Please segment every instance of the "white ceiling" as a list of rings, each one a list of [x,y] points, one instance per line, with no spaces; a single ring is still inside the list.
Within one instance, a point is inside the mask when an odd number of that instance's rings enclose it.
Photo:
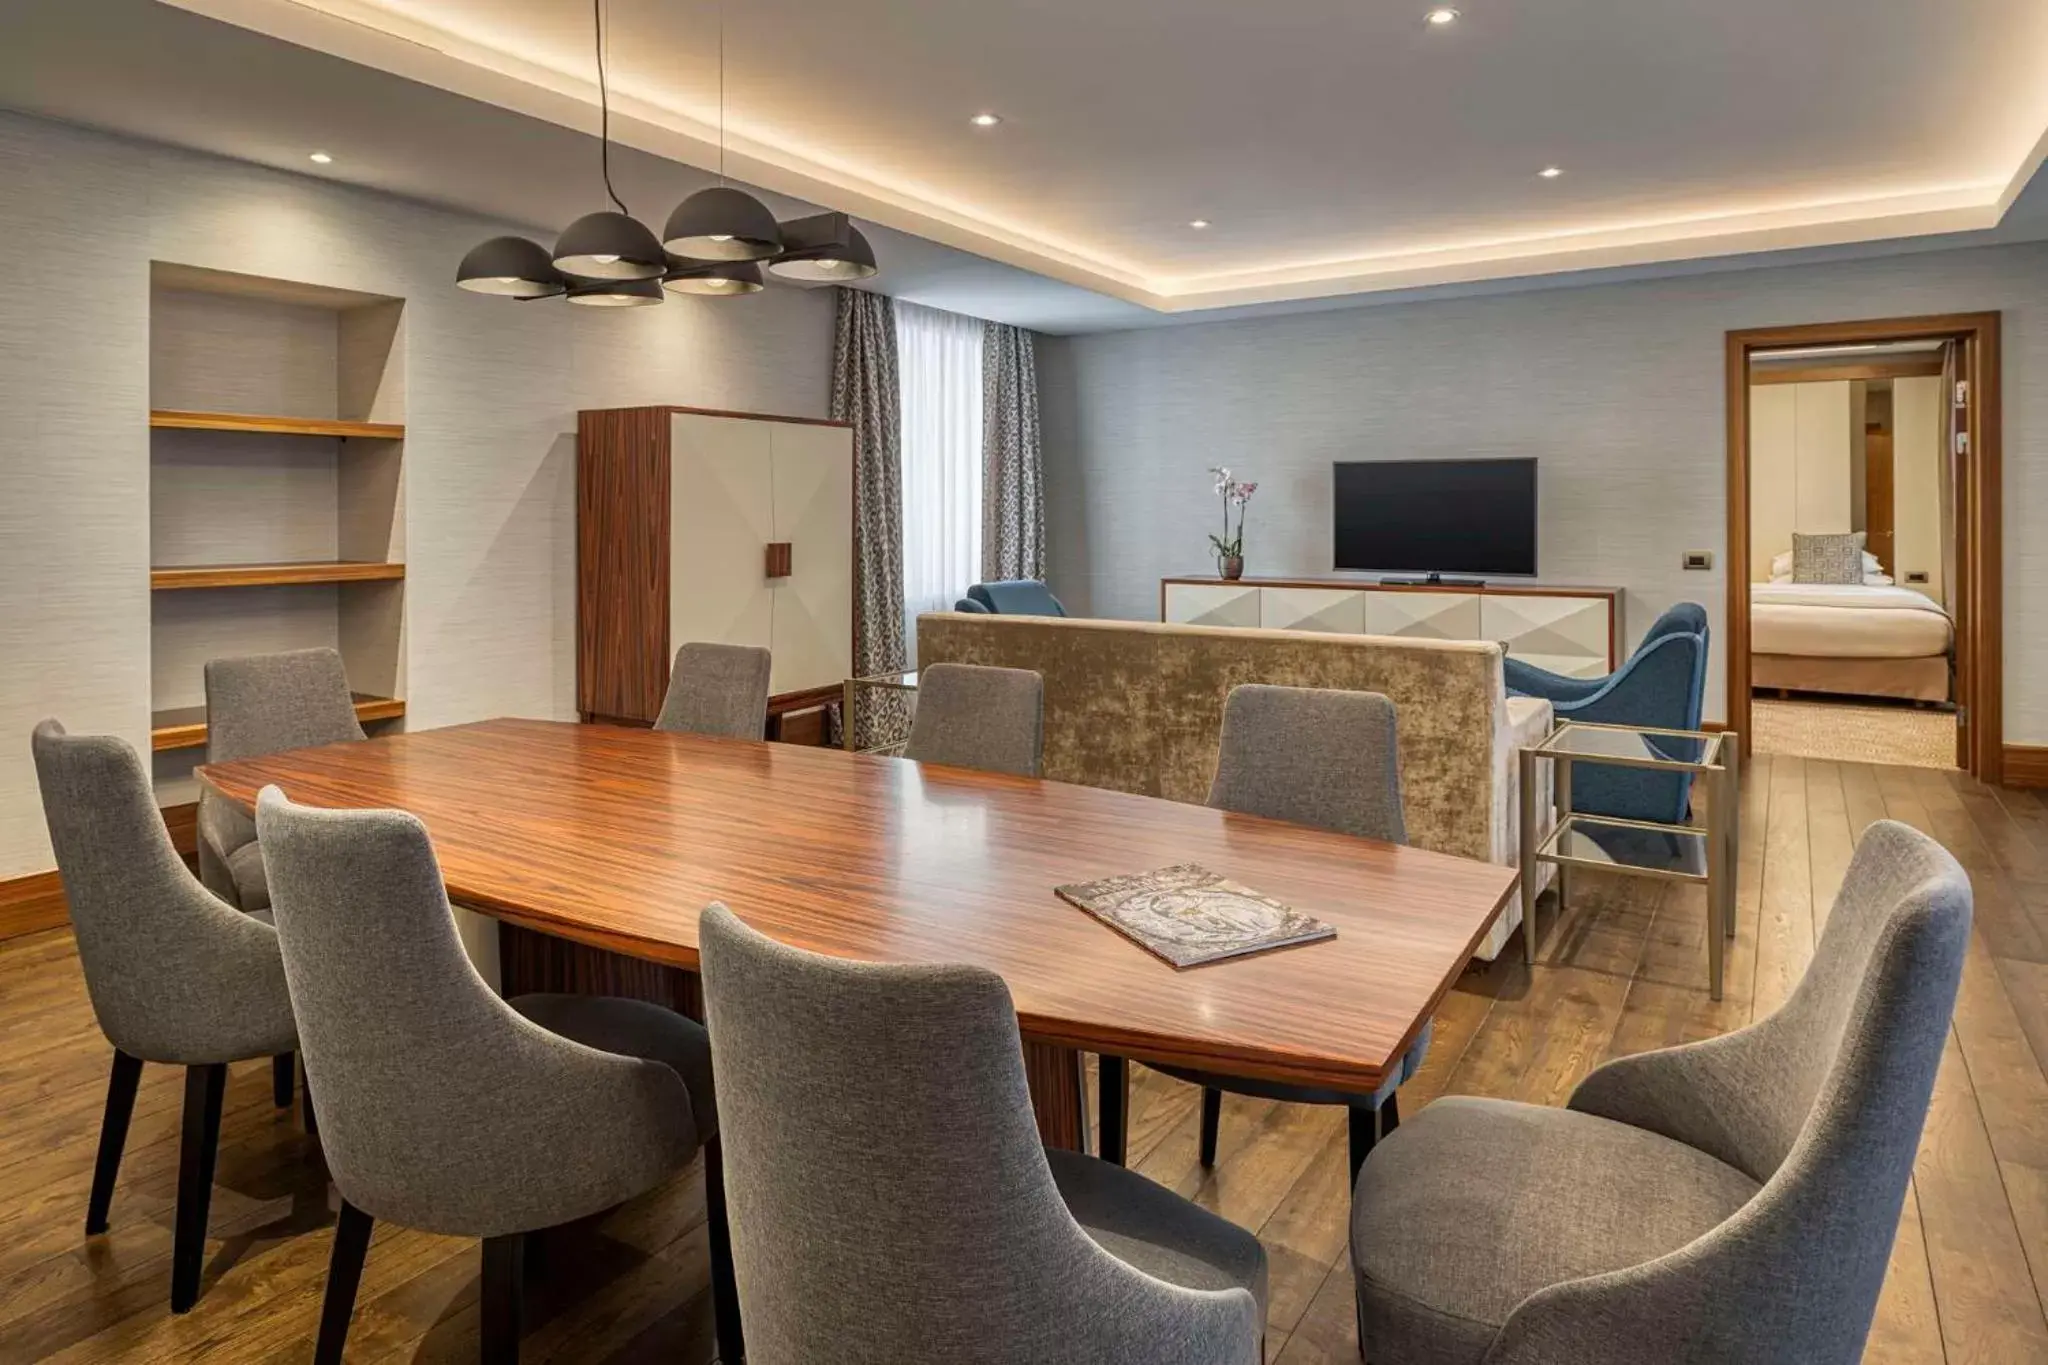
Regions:
[[[816,204],[851,210],[871,227],[889,293],[1044,330],[1082,331],[1385,299],[1724,268],[1734,253],[1771,261],[2048,234],[2048,179],[1998,226],[2048,147],[2048,4],[2040,0],[1633,0],[1466,0],[1458,25],[1429,30],[1416,0],[1299,0],[1261,8],[1215,0],[743,0],[727,14],[730,168],[787,216]],[[8,0],[0,104],[553,228],[598,205],[589,3],[570,0]],[[715,161],[717,9],[713,0],[609,0],[618,181],[634,211],[656,225]],[[987,107],[1005,116],[996,129],[973,129],[966,116]],[[336,154],[329,167],[306,163],[313,146]]]
[[[2048,3],[2037,0],[1467,0],[1455,25],[1425,24],[1426,0],[1028,0],[733,0],[725,11],[727,124],[735,172],[752,181],[1155,309],[1178,310],[1710,254],[1992,227],[2048,148]],[[585,0],[173,0],[189,8],[545,118],[582,122],[592,86],[591,11]],[[614,86],[646,149],[708,165],[718,119],[720,0],[608,0]],[[1003,115],[999,128],[973,129],[967,116],[985,108]]]

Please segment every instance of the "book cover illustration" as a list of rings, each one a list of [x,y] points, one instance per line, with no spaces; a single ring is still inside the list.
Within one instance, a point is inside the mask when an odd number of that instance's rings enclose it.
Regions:
[[[1199,865],[1185,864],[1154,871],[1056,887],[1056,893],[1179,969],[1277,949],[1336,937],[1334,927]]]

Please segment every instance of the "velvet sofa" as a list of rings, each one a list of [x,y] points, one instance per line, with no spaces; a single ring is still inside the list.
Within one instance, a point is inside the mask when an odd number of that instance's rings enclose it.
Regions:
[[[1506,696],[1502,649],[1496,644],[1103,620],[935,612],[918,618],[918,666],[949,662],[1032,669],[1044,678],[1044,776],[1055,780],[1197,803],[1206,800],[1215,770],[1224,700],[1242,682],[1372,691],[1387,695],[1397,708],[1401,779],[1409,843],[1433,850],[1512,865],[1519,859],[1516,750],[1539,741],[1551,726],[1551,705],[1543,699]],[[1520,922],[1518,896],[1482,945],[1481,956],[1492,958]],[[1538,793],[1547,832],[1550,795]]]

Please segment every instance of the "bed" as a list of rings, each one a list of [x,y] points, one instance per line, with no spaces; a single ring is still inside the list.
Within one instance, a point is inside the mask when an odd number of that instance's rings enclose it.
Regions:
[[[1943,702],[1950,701],[1953,624],[1945,609],[1925,595],[1907,587],[1874,584],[1826,585],[1774,582],[1751,584],[1752,687]]]

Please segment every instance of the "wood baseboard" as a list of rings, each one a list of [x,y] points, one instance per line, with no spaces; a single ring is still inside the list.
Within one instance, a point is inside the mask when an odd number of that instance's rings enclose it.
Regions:
[[[68,925],[69,915],[59,872],[52,870],[0,881],[0,941]],[[162,808],[162,815],[176,851],[188,859],[196,855],[197,802]]]
[[[53,870],[0,881],[0,941],[64,926],[70,921],[60,875]]]
[[[2005,786],[2019,788],[2048,788],[2048,746],[2020,745],[2007,744],[2002,747],[2003,770],[2002,782]]]

